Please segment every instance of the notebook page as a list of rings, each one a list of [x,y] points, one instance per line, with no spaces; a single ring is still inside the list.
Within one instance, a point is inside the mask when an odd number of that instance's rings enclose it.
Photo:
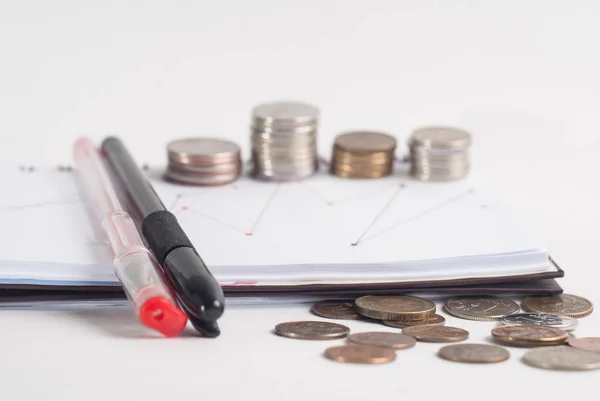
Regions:
[[[492,195],[471,179],[449,183],[422,183],[396,176],[373,180],[346,180],[322,173],[303,182],[271,183],[242,178],[229,186],[200,188],[174,185],[160,180],[159,172],[151,171],[149,177],[167,208],[173,212],[215,275],[228,280],[252,277],[258,280],[263,271],[283,277],[305,271],[304,280],[326,278],[329,271],[349,277],[376,277],[379,270],[402,269],[427,269],[426,261],[438,261],[448,266],[453,259],[500,255],[500,260],[506,257],[528,253],[532,255],[521,269],[541,271],[547,268],[547,256],[540,242]],[[7,188],[16,188],[0,200],[0,213],[5,229],[0,234],[4,246],[0,249],[1,277],[8,273],[28,277],[36,266],[52,276],[54,270],[45,268],[47,264],[76,266],[84,279],[99,265],[106,280],[114,280],[110,249],[90,219],[72,173],[48,169],[39,169],[33,172],[6,171],[0,172],[0,181]],[[466,272],[475,275],[485,269],[485,262]],[[515,271],[521,268],[518,263],[510,267]],[[432,264],[436,270],[442,265]]]
[[[212,266],[257,266],[385,264],[393,262],[439,260],[487,255],[501,255],[532,251],[545,253],[541,241],[521,223],[502,202],[472,179],[449,183],[423,183],[397,176],[374,180],[350,180],[319,174],[307,181],[290,183],[268,183],[242,179],[233,185],[216,188],[183,188],[163,182],[155,183],[157,190],[169,203],[170,207],[205,259]]]

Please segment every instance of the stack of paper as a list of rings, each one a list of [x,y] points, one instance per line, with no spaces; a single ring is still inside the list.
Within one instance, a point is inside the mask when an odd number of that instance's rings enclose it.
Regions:
[[[450,183],[423,183],[399,176],[370,180],[343,179],[323,173],[301,182],[279,183],[263,182],[244,177],[233,184],[220,187],[185,187],[164,182],[159,171],[148,171],[149,179],[166,205],[176,216],[210,269],[229,294],[251,295],[309,290],[326,292],[362,288],[366,290],[411,288],[432,289],[452,285],[493,284],[562,276],[562,271],[553,264],[541,241],[522,224],[500,200],[472,178]],[[0,184],[9,189],[0,200],[0,213],[3,223],[0,254],[0,282],[4,288],[80,290],[118,289],[119,284],[113,272],[110,250],[101,232],[92,224],[75,179],[76,172],[53,169],[38,169],[34,171],[7,170],[0,173]]]

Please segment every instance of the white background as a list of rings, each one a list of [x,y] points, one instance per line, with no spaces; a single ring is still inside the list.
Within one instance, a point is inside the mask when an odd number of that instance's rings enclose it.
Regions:
[[[327,157],[334,134],[359,127],[391,131],[403,145],[411,130],[422,124],[456,124],[471,131],[474,137],[473,165],[542,237],[567,276],[559,282],[567,291],[600,303],[598,264],[600,117],[600,4],[596,1],[378,1],[275,0],[232,1],[5,1],[0,2],[0,160],[6,164],[69,164],[73,139],[82,134],[100,140],[106,133],[120,134],[141,162],[163,163],[167,141],[189,135],[216,136],[234,139],[246,150],[251,108],[260,102],[282,99],[309,101],[322,109],[320,152]],[[399,352],[397,362],[383,366],[338,365],[319,356],[326,346],[344,342],[304,342],[276,337],[269,331],[279,321],[310,318],[306,306],[230,308],[222,320],[223,335],[214,341],[189,337],[173,340],[154,339],[137,325],[127,310],[101,310],[93,312],[0,311],[0,400],[208,399],[317,400],[365,400],[401,398],[502,399],[516,395],[565,399],[578,390],[589,400],[600,372],[560,373],[531,369],[518,361],[524,350],[513,349],[509,362],[482,367],[453,364],[436,358],[437,345],[419,343],[415,349]],[[471,330],[471,342],[486,341],[493,323],[478,323],[448,318],[448,323]],[[577,336],[600,336],[600,318],[595,314],[582,320]],[[353,331],[383,328],[350,322]]]

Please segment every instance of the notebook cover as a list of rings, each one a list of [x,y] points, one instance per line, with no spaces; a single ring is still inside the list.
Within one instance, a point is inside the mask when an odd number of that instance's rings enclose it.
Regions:
[[[431,295],[444,296],[462,295],[467,296],[490,295],[522,296],[531,295],[546,295],[561,294],[563,290],[554,279],[542,279],[523,282],[488,284],[478,284],[463,286],[429,287],[421,287],[388,289],[342,288],[335,290],[329,290],[275,292],[226,292],[226,296],[230,298],[247,297],[263,297],[284,299],[288,297],[294,299],[308,298],[313,299],[352,299],[365,295],[431,294]],[[64,301],[75,301],[116,300],[125,299],[125,295],[121,290],[103,291],[71,290],[9,289],[2,289],[0,293],[0,303],[23,302]]]
[[[552,264],[557,268],[556,272],[516,277],[507,277],[491,279],[473,279],[423,283],[424,282],[364,284],[281,286],[224,286],[225,295],[230,298],[257,297],[282,298],[327,298],[351,299],[364,295],[430,294],[443,296],[462,295],[512,295],[561,294],[563,290],[554,278],[564,277],[564,271],[551,259]],[[67,287],[24,285],[5,285],[0,285],[0,303],[72,300],[98,300],[125,299],[125,295],[120,287]]]

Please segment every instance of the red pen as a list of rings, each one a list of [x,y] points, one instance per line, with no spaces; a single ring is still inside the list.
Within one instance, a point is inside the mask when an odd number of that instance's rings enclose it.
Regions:
[[[144,325],[159,332],[168,337],[177,336],[187,325],[187,316],[179,307],[173,297],[170,288],[166,285],[157,262],[153,255],[145,246],[132,219],[122,208],[110,178],[104,158],[95,145],[88,138],[82,138],[76,141],[74,148],[75,163],[87,196],[91,202],[97,218],[113,250],[115,274],[121,283],[128,298],[132,304],[137,315]]]

